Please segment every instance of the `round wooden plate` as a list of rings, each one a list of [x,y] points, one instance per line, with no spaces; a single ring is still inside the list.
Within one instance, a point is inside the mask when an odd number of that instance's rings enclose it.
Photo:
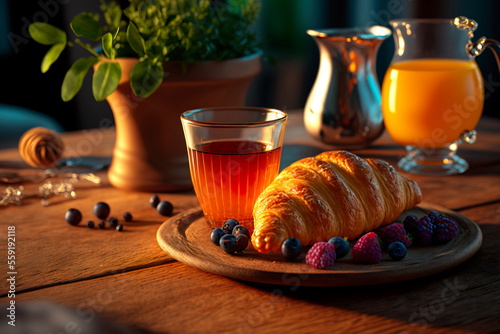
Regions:
[[[173,217],[162,224],[157,233],[157,240],[161,248],[175,259],[204,271],[240,280],[281,285],[324,286],[348,286],[382,284],[420,278],[444,271],[460,264],[472,257],[480,248],[482,241],[482,234],[480,228],[468,218],[453,211],[428,203],[423,202],[418,206],[404,212],[400,217],[404,220],[405,215],[413,214],[420,218],[433,209],[455,220],[459,226],[459,235],[447,244],[422,247],[409,247],[407,256],[402,261],[392,261],[384,251],[382,263],[369,265],[353,263],[350,252],[345,258],[339,259],[331,269],[326,270],[316,269],[305,264],[305,249],[300,257],[292,261],[287,261],[279,254],[259,254],[251,245],[242,253],[228,254],[210,241],[211,228],[206,224],[201,209],[193,209]]]

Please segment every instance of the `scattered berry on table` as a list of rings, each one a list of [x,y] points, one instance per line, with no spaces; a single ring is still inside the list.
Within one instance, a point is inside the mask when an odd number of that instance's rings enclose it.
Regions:
[[[335,246],[327,242],[317,242],[310,248],[306,255],[306,263],[309,265],[314,267],[318,269],[327,269],[334,265],[336,259]]]
[[[423,246],[428,245],[432,242],[432,238],[434,229],[434,225],[431,220],[431,218],[427,215],[425,215],[416,221],[409,222],[404,225],[406,230],[413,238],[413,244]]]
[[[239,225],[239,221],[233,218],[230,218],[223,223],[221,228],[224,232],[226,234],[232,234],[233,230],[235,227],[235,226]]]
[[[237,250],[236,238],[234,235],[230,234],[225,234],[225,235],[221,237],[219,244],[222,249],[223,250],[228,253],[233,253]]]
[[[98,227],[101,229],[105,229],[105,222],[104,221],[100,221],[98,224]]]
[[[131,213],[129,212],[125,212],[123,215],[124,220],[127,222],[129,222],[133,220],[133,217]]]
[[[87,221],[86,225],[87,227],[92,229],[95,226],[94,221],[90,220],[88,221]]]
[[[388,246],[387,251],[390,257],[394,260],[401,260],[405,257],[407,253],[407,249],[405,245],[401,242],[397,241],[393,242]]]
[[[99,202],[95,204],[93,210],[95,216],[100,219],[106,219],[110,213],[110,208],[108,204],[104,202]]]
[[[439,216],[435,218],[434,225],[433,242],[441,244],[446,243],[450,241],[455,238],[458,234],[458,226],[456,222],[444,216]]]
[[[245,234],[249,239],[251,236],[249,231],[245,226],[241,225],[236,225],[233,229],[232,234],[236,236],[240,235],[241,234]]]
[[[119,225],[116,225],[115,229],[120,232],[123,231],[123,225],[121,224],[117,224]]]
[[[282,254],[285,258],[290,260],[293,259],[297,258],[301,253],[302,247],[301,243],[298,239],[294,238],[287,238],[283,243],[281,249]]]
[[[249,243],[249,238],[244,234],[240,234],[236,236],[236,247],[235,251],[238,252],[243,252],[247,247]]]
[[[152,207],[156,209],[158,205],[160,202],[160,198],[156,194],[151,196],[149,202]]]
[[[377,234],[373,232],[368,232],[361,237],[354,245],[352,249],[352,255],[354,262],[360,263],[371,264],[375,264],[381,262],[382,257],[382,253]]]
[[[210,238],[212,242],[213,243],[218,246],[220,246],[220,243],[219,243],[222,236],[225,235],[221,228],[214,228],[211,233]]]
[[[111,227],[115,228],[118,224],[119,222],[117,218],[115,217],[110,217],[108,220],[109,223]]]
[[[336,253],[336,259],[339,259],[345,257],[348,253],[350,249],[350,246],[348,241],[343,238],[339,237],[334,237],[330,239],[329,238],[328,242],[333,245],[334,245]]]
[[[157,208],[158,213],[163,216],[171,216],[173,211],[173,206],[171,202],[167,201],[163,201],[159,203],[156,208]]]
[[[67,223],[74,226],[78,225],[81,221],[82,220],[82,216],[81,212],[77,209],[73,208],[70,208],[65,214],[65,219]]]
[[[407,247],[411,246],[411,241],[407,234],[403,224],[397,222],[393,222],[382,229],[380,233],[380,237],[383,242],[388,245],[394,242],[399,241],[403,243]]]

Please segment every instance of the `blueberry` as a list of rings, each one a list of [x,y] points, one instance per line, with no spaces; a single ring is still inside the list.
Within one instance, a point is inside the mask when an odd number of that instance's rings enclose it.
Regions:
[[[233,228],[232,233],[233,235],[237,236],[241,234],[242,234],[246,235],[249,240],[251,236],[249,231],[245,226],[241,225],[237,225]]]
[[[402,243],[398,241],[394,242],[389,245],[387,250],[390,257],[394,260],[401,260],[406,256],[407,252],[406,246]]]
[[[108,220],[109,223],[111,227],[115,227],[117,226],[119,221],[118,220],[116,217],[110,217]]]
[[[80,211],[77,209],[71,208],[66,212],[65,217],[65,219],[67,223],[74,226],[78,225],[81,221],[82,219],[82,215]]]
[[[235,251],[238,252],[243,252],[247,247],[249,242],[249,238],[244,234],[240,234],[236,236],[236,247]]]
[[[132,221],[133,217],[131,213],[129,212],[125,212],[123,215],[124,220],[127,222],[128,222]]]
[[[212,243],[213,243],[218,246],[221,244],[219,243],[222,236],[225,235],[221,228],[216,228],[214,229],[213,229],[210,236]]]
[[[158,213],[163,216],[171,216],[173,211],[173,205],[168,201],[163,201],[159,203],[156,208],[157,208]]]
[[[92,229],[93,227],[94,229],[94,221],[88,220],[90,221],[87,221],[86,225],[87,227]]]
[[[106,219],[108,216],[110,212],[110,208],[108,204],[104,202],[99,202],[95,204],[93,210],[95,216],[100,219]]]
[[[283,256],[287,259],[294,259],[296,258],[301,254],[302,246],[299,240],[295,238],[289,238],[284,241],[282,245],[281,249]]]
[[[157,207],[160,202],[160,201],[159,197],[156,194],[151,196],[149,201],[150,205],[154,208],[158,208]]]
[[[234,235],[230,234],[226,234],[220,238],[220,240],[219,244],[222,249],[223,250],[228,253],[233,253],[236,251],[237,247],[236,238]]]
[[[104,221],[100,221],[98,224],[98,227],[101,229],[105,229],[105,222]]]
[[[119,225],[116,225],[115,229],[120,232],[123,231],[123,225],[121,224],[117,224]]]
[[[232,234],[233,230],[234,230],[235,226],[239,225],[239,223],[236,219],[232,218],[230,218],[223,223],[221,228],[224,232],[226,234]]]
[[[334,237],[327,241],[329,242],[329,243],[335,246],[336,256],[337,260],[338,259],[345,257],[348,253],[350,249],[350,246],[348,242],[344,239],[340,237]]]

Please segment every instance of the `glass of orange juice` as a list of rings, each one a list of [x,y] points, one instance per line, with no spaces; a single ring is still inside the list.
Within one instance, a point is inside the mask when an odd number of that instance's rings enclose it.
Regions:
[[[382,111],[386,130],[396,142],[406,147],[407,155],[397,163],[403,170],[414,174],[435,175],[445,175],[463,173],[468,167],[468,163],[456,154],[458,145],[464,142],[473,143],[476,137],[475,128],[482,114],[484,95],[484,81],[475,59],[486,45],[487,40],[483,38],[474,44],[471,40],[478,23],[464,17],[458,17],[454,19],[401,19],[389,21],[394,30],[395,46],[395,55],[385,75],[382,86]]]
[[[198,109],[185,112],[180,116],[185,136],[189,159],[191,176],[195,192],[207,222],[212,228],[219,227],[228,219],[233,218],[237,220],[251,231],[253,230],[253,218],[252,214],[254,203],[261,192],[272,182],[279,172],[282,145],[287,118],[287,114],[282,111],[274,109],[251,107],[219,107]]]

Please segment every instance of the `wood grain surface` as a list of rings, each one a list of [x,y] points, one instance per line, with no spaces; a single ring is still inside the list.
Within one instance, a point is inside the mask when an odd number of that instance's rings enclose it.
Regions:
[[[100,186],[83,183],[76,184],[77,199],[54,198],[49,206],[43,207],[37,199],[26,199],[21,206],[0,207],[0,241],[1,281],[6,283],[5,257],[8,226],[16,226],[17,252],[16,303],[19,307],[38,301],[48,301],[69,307],[73,315],[90,327],[98,318],[137,329],[141,333],[274,333],[278,332],[305,333],[347,332],[356,333],[500,333],[500,262],[498,258],[500,242],[500,121],[483,118],[478,128],[478,142],[472,145],[460,145],[459,152],[472,166],[462,175],[437,178],[403,174],[417,181],[422,190],[425,201],[453,210],[477,223],[482,232],[483,242],[476,254],[461,264],[437,274],[409,281],[369,286],[341,287],[307,287],[298,278],[286,285],[254,283],[211,274],[177,261],[162,250],[156,239],[156,232],[168,218],[160,216],[148,203],[151,194],[122,191],[111,187],[105,182]],[[134,216],[134,222],[126,223],[124,232],[70,226],[64,220],[64,212],[71,207],[80,208],[85,220],[92,218],[92,206],[99,201],[107,201],[116,217],[129,210]],[[298,159],[332,148],[315,141],[305,133],[300,112],[290,116],[283,153],[282,167]],[[115,134],[111,128],[65,134],[63,138],[70,149],[66,155],[110,156]],[[385,134],[368,149],[354,151],[358,156],[383,158],[394,164],[405,152]],[[159,194],[174,204],[176,214],[198,208],[198,202],[192,192]],[[0,332],[5,334],[5,305],[10,302],[7,285],[3,282],[0,286],[1,321]],[[0,160],[20,160],[16,149],[0,150]],[[18,325],[26,320],[18,312]],[[27,189],[36,189],[36,185],[25,184]],[[61,328],[53,333],[64,332]]]

